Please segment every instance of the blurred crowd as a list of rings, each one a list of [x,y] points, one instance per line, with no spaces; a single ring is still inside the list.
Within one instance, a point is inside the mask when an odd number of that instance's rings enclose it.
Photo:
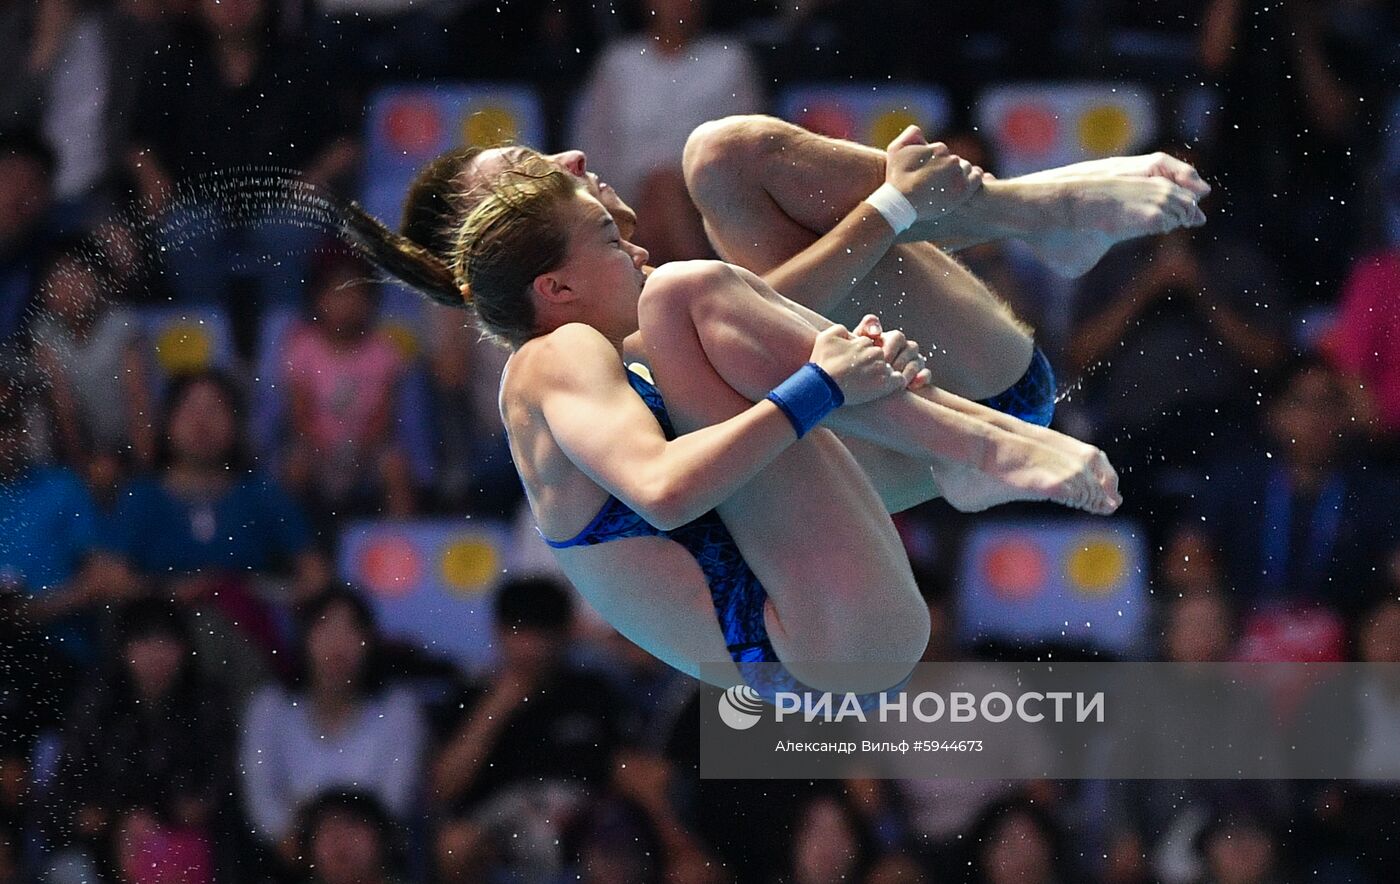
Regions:
[[[1400,76],[1400,13],[1380,0],[1029,0],[1015,4],[830,0],[0,0],[0,527],[0,882],[783,882],[1381,884],[1400,868],[1400,787],[1369,782],[701,782],[696,685],[598,625],[556,575],[511,578],[492,599],[497,668],[473,674],[378,626],[369,595],[337,579],[333,563],[347,519],[477,515],[517,522],[523,505],[493,408],[501,358],[452,311],[423,305],[417,339],[392,334],[370,269],[273,206],[225,218],[180,187],[230,168],[277,167],[344,194],[358,193],[366,98],[381,85],[432,80],[526,82],[540,95],[552,150],[574,147],[637,208],[655,261],[711,255],[678,169],[685,135],[706,118],[766,110],[776,90],[802,81],[923,82],[946,88],[954,107],[950,131],[931,133],[991,172],[998,163],[969,112],[981,89],[998,82],[1133,78],[1159,98],[1161,147],[1192,161],[1214,185],[1207,227],[1120,246],[1082,280],[1059,283],[1014,243],[980,246],[960,256],[1033,324],[1068,388],[1058,425],[1103,447],[1121,470],[1131,517],[1149,537],[1154,623],[1133,660],[1400,662],[1400,135],[1388,126]],[[1090,645],[956,642],[959,545],[974,519],[933,503],[897,517],[934,619],[927,659],[1107,659]],[[217,310],[231,329],[229,353],[186,366],[160,358],[146,315],[164,308]],[[1400,764],[1400,690],[1338,708],[1339,724],[1372,735],[1353,762],[1358,779]],[[1203,132],[1188,131],[1177,98],[1195,84],[1214,89]]]

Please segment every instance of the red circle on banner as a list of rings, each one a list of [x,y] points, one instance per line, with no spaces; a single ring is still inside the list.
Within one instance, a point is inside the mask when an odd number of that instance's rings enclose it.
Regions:
[[[1002,598],[1015,601],[1026,600],[1038,594],[1044,586],[1047,572],[1046,556],[1036,543],[1017,537],[994,542],[986,548],[982,558],[982,572],[993,592]]]
[[[387,142],[395,150],[411,156],[433,152],[442,139],[444,130],[443,122],[437,109],[431,101],[414,98],[403,98],[393,101],[384,118],[384,129]]]
[[[390,598],[403,596],[413,590],[420,580],[422,569],[419,553],[412,542],[405,537],[391,536],[376,539],[367,544],[360,555],[357,569],[363,583],[375,594]]]
[[[1003,117],[1001,127],[1004,145],[1017,153],[1032,156],[1044,155],[1051,151],[1058,137],[1059,123],[1054,114],[1045,106],[1032,103],[1023,103],[1011,107]]]
[[[821,102],[814,103],[798,114],[797,123],[812,132],[834,138],[854,140],[856,131],[856,121],[851,111],[838,101],[829,100]]]

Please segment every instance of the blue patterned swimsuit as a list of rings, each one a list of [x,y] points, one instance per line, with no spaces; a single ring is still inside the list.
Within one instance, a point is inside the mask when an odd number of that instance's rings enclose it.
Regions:
[[[654,527],[614,496],[610,496],[591,523],[569,541],[544,541],[554,549],[593,545],[630,537],[665,537],[682,545],[693,555],[707,581],[714,608],[732,660],[747,683],[766,701],[772,703],[778,693],[817,693],[800,682],[783,666],[771,644],[763,617],[768,593],[745,562],[734,539],[714,509],[680,527],[666,531]],[[632,365],[626,373],[630,384],[652,412],[669,440],[677,436],[658,389]],[[883,693],[857,695],[862,710],[875,710]]]
[[[684,546],[695,559],[707,581],[716,615],[730,654],[745,679],[770,703],[776,693],[810,691],[786,671],[770,643],[763,614],[768,594],[742,557],[736,542],[714,509],[693,521],[667,532],[654,527],[615,496],[609,496],[597,515],[582,531],[567,541],[544,540],[555,549],[593,545],[631,537],[666,537]],[[1024,377],[1012,388],[984,404],[1026,420],[1048,426],[1054,407],[1054,378],[1048,362],[1038,348]],[[668,440],[677,436],[659,391],[638,366],[629,366],[628,381],[656,418]],[[859,695],[862,709],[874,709],[882,693]]]
[[[667,531],[654,527],[615,496],[610,496],[592,522],[574,537],[566,541],[545,540],[548,545],[558,549],[598,544],[631,537],[666,537],[684,546],[695,559],[707,581],[715,611],[732,659],[737,663],[775,663],[779,661],[771,645],[764,620],[766,592],[743,558],[733,538],[714,509],[680,527]],[[627,372],[629,382],[654,415],[668,439],[674,439],[676,434],[659,391],[633,366]]]

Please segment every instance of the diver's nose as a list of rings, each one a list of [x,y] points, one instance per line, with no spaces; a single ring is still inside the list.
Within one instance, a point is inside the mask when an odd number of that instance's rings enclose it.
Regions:
[[[582,177],[586,171],[586,156],[582,150],[570,150],[555,155],[555,159],[574,176]]]

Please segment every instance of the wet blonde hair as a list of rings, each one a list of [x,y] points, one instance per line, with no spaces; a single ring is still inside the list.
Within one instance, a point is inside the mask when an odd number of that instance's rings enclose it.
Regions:
[[[568,257],[571,218],[566,207],[578,198],[578,181],[541,158],[529,157],[489,183],[488,192],[466,217],[459,229],[453,253],[453,273],[463,284],[463,295],[475,312],[484,331],[514,348],[538,334],[531,288],[537,276],[558,269]]]

